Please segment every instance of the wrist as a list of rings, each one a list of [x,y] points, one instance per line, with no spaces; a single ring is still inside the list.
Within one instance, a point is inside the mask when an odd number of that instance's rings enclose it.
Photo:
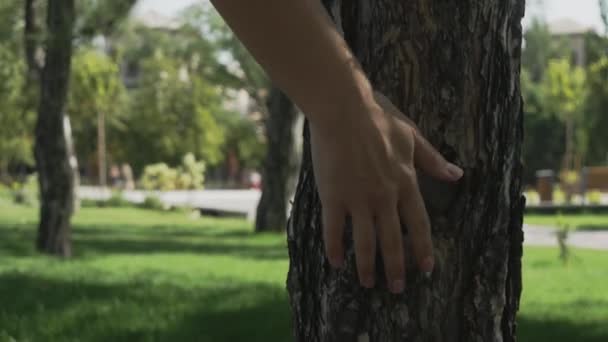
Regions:
[[[344,127],[345,123],[353,121],[353,119],[363,116],[369,116],[372,109],[376,104],[374,92],[367,78],[361,73],[355,73],[348,82],[338,82],[340,85],[333,86],[328,88],[320,87],[322,90],[315,103],[311,104],[306,108],[302,108],[312,127],[319,131],[330,131]]]

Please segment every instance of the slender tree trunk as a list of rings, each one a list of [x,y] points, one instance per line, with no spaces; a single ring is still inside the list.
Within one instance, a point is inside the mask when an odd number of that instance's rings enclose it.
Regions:
[[[97,125],[98,145],[97,143],[98,155],[98,171],[99,179],[98,179],[100,187],[105,187],[107,184],[106,149],[105,120],[105,115],[102,111],[98,113],[97,119],[98,119]]]
[[[47,19],[48,35],[46,45],[46,56],[41,78],[41,87],[36,132],[35,154],[39,178],[41,202],[37,244],[37,248],[42,252],[67,257],[71,255],[70,229],[70,221],[74,205],[74,192],[75,182],[73,168],[75,157],[71,155],[69,145],[71,140],[64,117],[64,113],[67,94],[72,52],[72,35],[75,15],[74,10],[74,0],[49,0]]]
[[[371,290],[362,289],[357,282],[350,227],[346,228],[347,264],[343,270],[333,271],[325,259],[321,229],[321,208],[315,186],[310,154],[309,137],[306,130],[303,164],[288,233],[290,260],[288,286],[293,314],[295,341],[363,341],[380,342],[403,341],[514,341],[516,337],[516,317],[521,289],[522,217],[524,202],[521,192],[522,105],[519,81],[522,29],[520,23],[524,10],[524,0],[447,0],[443,1],[411,0],[346,1],[327,0],[326,5],[376,89],[384,93],[419,125],[422,132],[445,156],[465,169],[465,177],[456,185],[444,184],[419,176],[431,219],[436,261],[434,273],[428,280],[413,267],[409,268],[404,295],[391,295],[386,289],[382,269],[378,266],[377,287]]]
[[[36,58],[36,52],[38,48],[38,38],[39,30],[37,22],[37,18],[35,8],[36,0],[24,0],[24,14],[25,18],[24,23],[25,23],[24,32],[24,46],[27,69],[27,77],[26,79],[28,84],[38,79],[39,71],[39,66],[40,67]]]
[[[267,100],[268,116],[266,122],[267,152],[263,167],[262,192],[256,215],[256,231],[281,231],[285,229],[287,221],[287,210],[288,200],[293,188],[289,182],[294,179],[290,176],[295,173],[294,166],[297,162],[294,157],[294,126],[297,120],[298,110],[288,97],[277,88],[273,87]]]

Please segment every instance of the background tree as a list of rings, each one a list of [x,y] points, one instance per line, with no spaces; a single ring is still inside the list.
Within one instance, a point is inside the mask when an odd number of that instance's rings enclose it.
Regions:
[[[262,118],[266,141],[266,148],[264,160],[262,167],[262,193],[257,209],[255,227],[257,232],[270,230],[281,231],[286,227],[288,201],[293,192],[299,156],[296,137],[294,133],[298,117],[298,111],[294,104],[277,88],[272,86],[261,68],[214,10],[207,4],[193,6],[188,20],[196,25],[203,27],[203,31],[209,35],[208,39],[218,46],[218,52],[217,59],[226,61],[226,68],[219,69],[224,77],[225,83],[234,89],[244,89],[253,101],[253,108],[263,114]]]
[[[182,157],[188,153],[193,153],[197,160],[201,159],[208,164],[215,164],[221,159],[220,148],[224,141],[224,132],[218,124],[214,114],[221,104],[218,90],[213,87],[204,79],[177,60],[165,56],[159,51],[154,57],[143,60],[141,68],[141,80],[137,89],[133,90],[130,112],[125,119],[126,130],[120,134],[128,157],[122,156],[116,157],[131,162],[135,173],[139,174],[146,164],[162,161],[172,165],[179,164]]]
[[[284,231],[287,224],[287,218],[288,202],[293,190],[294,175],[297,171],[298,162],[294,137],[294,126],[298,118],[298,110],[288,97],[277,88],[273,87],[267,100],[268,115],[265,121],[265,129],[267,141],[267,149],[263,165],[262,180],[262,194],[257,208],[255,226],[256,231]]]
[[[565,152],[565,124],[556,114],[549,111],[546,104],[545,87],[541,84],[532,81],[528,72],[524,69],[521,73],[521,82],[522,96],[525,103],[524,110],[524,124],[525,138],[523,144],[524,182],[527,184],[534,184],[536,180],[536,171],[545,169],[558,170],[561,168],[562,162]]]
[[[606,115],[606,108],[608,108],[608,57],[603,57],[592,65],[589,68],[587,80],[588,94],[584,108],[584,118],[583,123],[587,132],[588,139],[587,156],[586,161],[591,165],[604,165],[608,164],[608,136],[606,132],[608,128],[608,115]]]
[[[296,341],[399,341],[406,340],[491,341],[515,341],[515,320],[521,288],[522,216],[524,202],[521,196],[521,176],[522,106],[519,83],[522,30],[520,22],[524,12],[524,2],[520,0],[482,2],[470,0],[462,1],[423,2],[392,0],[360,3],[333,0],[325,2],[344,33],[345,37],[376,89],[385,93],[418,124],[421,130],[442,153],[465,169],[465,178],[456,186],[432,182],[421,176],[427,205],[431,215],[436,261],[435,270],[430,279],[409,268],[405,295],[390,295],[382,283],[382,270],[378,269],[377,288],[371,290],[361,289],[356,278],[350,226],[346,230],[346,267],[342,270],[332,270],[327,263],[322,242],[321,209],[312,172],[308,133],[305,137],[305,154],[288,237],[290,260],[288,280]]]
[[[41,86],[36,129],[35,155],[39,181],[41,202],[37,244],[38,251],[67,257],[71,255],[70,223],[74,202],[74,182],[73,161],[70,154],[70,137],[66,125],[65,109],[70,73],[73,34],[75,15],[74,0],[48,0],[47,19],[47,34],[45,48],[45,61],[41,76]]]
[[[582,123],[583,115],[583,106],[585,98],[585,71],[580,67],[572,66],[568,59],[555,59],[550,61],[546,72],[547,74],[543,82],[547,110],[557,116],[564,124],[566,128],[565,136],[566,138],[566,144],[562,167],[569,170],[576,169],[575,160],[581,161],[585,154],[587,143],[587,136]]]
[[[106,175],[107,171],[106,160],[106,120],[112,129],[120,128],[122,124],[120,116],[124,116],[124,112],[126,108],[126,91],[120,77],[119,66],[106,55],[98,50],[85,47],[75,54],[72,69],[68,106],[68,111],[71,115],[78,159],[86,161],[88,156],[97,154],[96,163],[97,167],[98,185],[106,186]],[[91,138],[97,135],[97,139]]]

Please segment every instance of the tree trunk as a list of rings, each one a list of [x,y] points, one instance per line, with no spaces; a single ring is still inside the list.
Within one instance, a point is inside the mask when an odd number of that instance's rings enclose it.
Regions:
[[[296,172],[294,164],[298,163],[294,157],[294,126],[297,120],[298,110],[288,97],[277,88],[273,87],[267,100],[268,116],[266,122],[267,152],[263,166],[262,193],[256,215],[256,231],[281,231],[285,229],[287,221],[287,211],[288,199],[294,189],[291,185],[292,175]]]
[[[36,58],[36,53],[38,46],[39,33],[35,8],[36,8],[36,0],[24,0],[24,25],[25,23],[24,32],[24,47],[27,69],[27,83],[29,84],[38,79],[39,69],[39,65]]]
[[[454,186],[419,177],[431,220],[436,262],[434,272],[428,280],[412,266],[408,268],[405,294],[392,296],[385,287],[382,268],[378,267],[376,289],[367,290],[359,287],[356,275],[350,225],[346,230],[346,267],[342,270],[332,270],[325,258],[321,230],[321,208],[313,177],[308,132],[306,131],[303,163],[288,232],[290,259],[288,286],[293,314],[295,341],[364,341],[379,342],[404,341],[514,341],[516,337],[516,317],[521,289],[522,221],[524,202],[521,192],[522,105],[519,80],[524,0],[486,0],[406,1],[400,0],[354,1],[327,0],[326,5],[376,89],[382,92],[416,122],[425,136],[449,159],[465,169],[465,177]]]
[[[106,148],[106,137],[105,130],[106,132],[105,121],[105,115],[103,111],[99,111],[97,118],[97,142],[98,164],[98,171],[99,179],[98,179],[100,187],[106,187],[107,183]]]
[[[64,117],[64,113],[67,94],[72,52],[72,36],[74,20],[74,0],[48,0],[47,19],[48,34],[46,48],[45,64],[42,71],[40,97],[36,127],[36,133],[35,154],[39,178],[41,204],[37,243],[38,250],[42,252],[67,257],[71,255],[70,229],[70,221],[74,205],[74,194],[75,182],[73,168],[75,157],[70,154],[69,144],[71,140]]]

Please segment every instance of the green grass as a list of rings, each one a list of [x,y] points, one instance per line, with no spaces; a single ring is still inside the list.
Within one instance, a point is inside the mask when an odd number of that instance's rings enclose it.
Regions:
[[[75,258],[63,261],[38,255],[33,250],[36,217],[34,209],[9,205],[0,202],[0,341],[99,341],[291,341],[289,308],[284,284],[288,265],[284,235],[254,235],[248,222],[237,219],[189,218],[185,213],[166,213],[130,208],[83,208],[75,218],[73,235]],[[608,341],[608,267],[608,253],[574,250],[575,259],[566,268],[559,263],[555,249],[526,248],[524,263],[524,286],[519,323],[520,341]]]
[[[568,225],[571,229],[588,230],[608,230],[608,214],[574,214],[552,215],[536,215],[530,214],[524,216],[524,222],[528,224],[544,226],[558,227],[561,225]]]

